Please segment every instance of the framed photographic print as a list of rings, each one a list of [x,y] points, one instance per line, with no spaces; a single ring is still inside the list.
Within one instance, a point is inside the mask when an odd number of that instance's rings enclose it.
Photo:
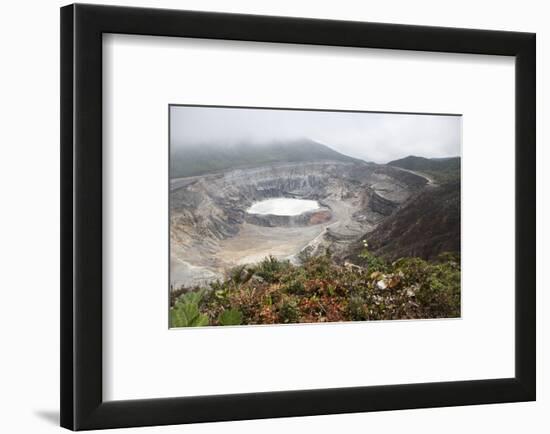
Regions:
[[[170,171],[170,326],[247,325],[410,319],[460,318],[460,184],[461,116],[453,115],[170,105],[169,109]]]
[[[76,430],[523,401],[535,400],[535,35],[525,33],[88,5],[61,7],[61,426]]]

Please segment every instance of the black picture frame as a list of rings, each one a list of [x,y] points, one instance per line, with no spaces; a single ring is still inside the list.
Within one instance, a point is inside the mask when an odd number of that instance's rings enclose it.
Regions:
[[[535,299],[535,156],[535,34],[527,33],[324,20],[75,4],[61,8],[61,403],[61,426],[76,430],[299,416],[524,401],[536,400]],[[106,33],[183,37],[441,52],[515,56],[516,197],[515,269],[515,374],[513,378],[312,390],[116,401],[104,402],[102,396],[102,37]]]

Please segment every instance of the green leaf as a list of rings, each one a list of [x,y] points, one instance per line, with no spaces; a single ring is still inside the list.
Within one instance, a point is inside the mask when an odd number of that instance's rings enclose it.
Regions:
[[[199,314],[194,320],[191,326],[196,327],[208,326],[209,324],[209,320],[207,315],[203,314]]]
[[[199,310],[197,304],[193,303],[186,303],[181,305],[178,309],[186,325],[191,325],[193,321],[199,314]]]
[[[170,311],[170,321],[171,327],[194,327],[205,326],[209,324],[209,319],[207,315],[200,313],[197,303],[192,303],[180,301]]]
[[[219,323],[224,326],[231,325],[240,325],[242,322],[242,314],[239,310],[235,309],[229,309],[223,311],[220,315],[218,319]]]
[[[178,312],[175,308],[171,308],[169,313],[170,321],[170,327],[181,327],[181,320],[178,314]]]
[[[194,292],[189,292],[182,295],[178,301],[179,303],[184,304],[194,304],[199,305],[203,297],[204,293],[204,289]]]

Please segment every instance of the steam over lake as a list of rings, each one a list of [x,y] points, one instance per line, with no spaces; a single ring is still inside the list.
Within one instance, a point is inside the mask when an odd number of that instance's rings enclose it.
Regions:
[[[317,201],[300,199],[284,198],[276,198],[260,201],[255,203],[246,211],[250,214],[254,214],[267,215],[267,214],[283,216],[294,216],[302,214],[302,213],[319,209],[320,207]]]

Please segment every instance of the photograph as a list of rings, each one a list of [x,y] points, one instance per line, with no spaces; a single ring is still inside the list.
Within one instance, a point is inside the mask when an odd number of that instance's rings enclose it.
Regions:
[[[188,327],[449,318],[461,317],[461,141],[462,117],[458,115],[170,105],[169,110],[170,328]]]

